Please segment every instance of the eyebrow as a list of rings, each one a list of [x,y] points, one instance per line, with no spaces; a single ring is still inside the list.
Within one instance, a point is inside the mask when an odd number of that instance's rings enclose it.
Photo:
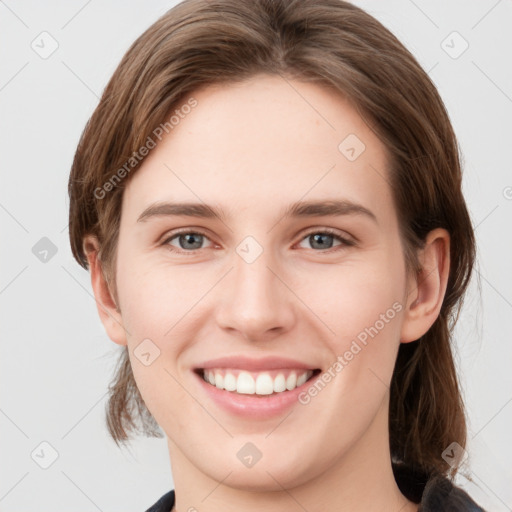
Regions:
[[[348,200],[340,200],[329,199],[320,201],[299,201],[288,206],[282,214],[280,218],[304,218],[322,216],[363,215],[377,223],[376,215],[373,212],[362,205]],[[208,219],[213,218],[226,219],[226,215],[223,209],[203,203],[185,203],[157,202],[146,208],[138,217],[137,222],[144,222],[154,217],[171,216],[183,216]]]

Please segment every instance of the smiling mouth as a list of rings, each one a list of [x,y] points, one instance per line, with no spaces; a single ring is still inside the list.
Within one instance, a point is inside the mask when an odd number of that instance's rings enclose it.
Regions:
[[[311,370],[295,369],[270,370],[257,372],[252,372],[240,369],[214,368],[207,369],[198,369],[194,371],[207,383],[221,390],[225,390],[236,394],[247,395],[266,396],[275,395],[291,391],[301,386],[313,378],[320,373],[320,369]]]

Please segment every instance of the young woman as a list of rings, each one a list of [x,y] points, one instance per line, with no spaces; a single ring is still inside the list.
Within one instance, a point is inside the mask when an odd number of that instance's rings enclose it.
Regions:
[[[133,431],[159,436],[159,426],[167,438],[174,485],[149,511],[220,511],[481,511],[480,507],[452,481],[463,458],[466,432],[464,410],[450,347],[451,330],[472,272],[475,250],[473,230],[461,190],[461,171],[456,140],[443,103],[431,81],[410,53],[386,28],[359,8],[340,0],[186,0],[170,10],[133,44],[115,72],[81,138],[70,175],[70,238],[74,257],[90,272],[99,314],[110,339],[123,347],[109,402],[107,425],[116,443],[126,442]]]

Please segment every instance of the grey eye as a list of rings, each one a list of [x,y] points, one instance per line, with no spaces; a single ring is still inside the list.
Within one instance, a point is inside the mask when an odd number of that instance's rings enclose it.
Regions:
[[[302,245],[306,241],[308,241],[312,249],[327,250],[333,248],[334,246],[353,245],[350,241],[345,239],[339,235],[328,231],[315,231],[305,236],[301,242]],[[338,243],[334,244],[337,239]]]
[[[178,239],[178,248],[184,250],[197,250],[201,248],[205,238],[205,236],[199,233],[189,232],[177,234],[168,239],[166,243],[175,247],[177,246],[171,242],[174,240]]]
[[[335,236],[327,233],[318,233],[307,236],[309,240],[313,248],[326,249],[330,249],[333,245],[334,237]]]

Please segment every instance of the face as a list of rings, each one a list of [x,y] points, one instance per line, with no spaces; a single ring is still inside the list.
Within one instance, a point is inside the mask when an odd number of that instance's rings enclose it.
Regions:
[[[299,485],[367,450],[387,439],[388,388],[403,328],[407,281],[397,216],[392,199],[384,146],[344,98],[316,85],[261,74],[243,83],[208,87],[193,95],[198,104],[153,148],[124,191],[116,266],[119,304],[134,375],[147,407],[168,436],[172,459],[181,460],[219,482],[229,474],[229,484],[257,490]],[[178,210],[168,204],[192,205],[200,207]]]

